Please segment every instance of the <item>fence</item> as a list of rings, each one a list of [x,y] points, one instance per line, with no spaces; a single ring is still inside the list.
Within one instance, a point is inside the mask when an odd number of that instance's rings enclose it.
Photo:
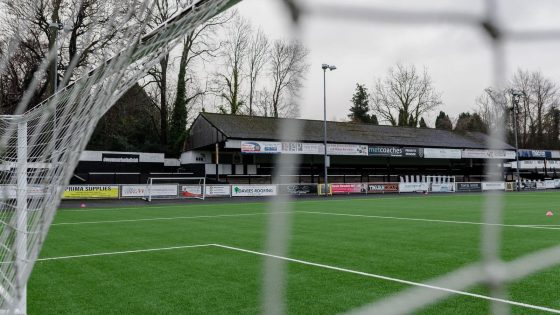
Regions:
[[[468,182],[444,183],[415,182],[387,183],[381,182],[359,183],[334,183],[328,185],[328,194],[332,195],[369,194],[391,194],[427,192],[442,193],[495,191],[510,191],[515,190],[515,182],[504,182],[488,181],[486,182]],[[286,195],[324,195],[324,184],[210,184],[205,187],[206,197],[252,197]],[[147,197],[148,190],[147,185],[139,184],[126,184],[122,185],[75,185],[67,186],[63,194],[63,199],[130,199]],[[560,188],[560,179],[541,181],[528,181],[522,182],[521,190],[526,191],[535,190],[556,189]],[[182,190],[183,184],[153,184],[152,189],[158,189],[158,195],[164,195],[168,197],[179,196]],[[0,190],[7,189],[9,196],[10,187],[4,186]],[[41,189],[37,186],[36,193],[40,193]],[[189,188],[197,185],[189,184]]]

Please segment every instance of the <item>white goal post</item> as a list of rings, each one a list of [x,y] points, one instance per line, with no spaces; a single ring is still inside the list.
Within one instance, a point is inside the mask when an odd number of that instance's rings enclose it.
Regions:
[[[146,191],[146,196],[144,199],[150,202],[154,199],[200,199],[204,200],[206,195],[206,177],[150,177],[147,182]]]

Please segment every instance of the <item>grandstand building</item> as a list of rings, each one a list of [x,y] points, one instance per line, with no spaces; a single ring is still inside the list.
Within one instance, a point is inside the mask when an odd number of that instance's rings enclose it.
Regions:
[[[329,182],[393,182],[417,180],[419,176],[455,176],[457,181],[483,181],[485,163],[499,163],[515,160],[515,148],[505,143],[500,143],[499,150],[488,150],[488,136],[480,133],[459,134],[444,130],[425,128],[396,127],[344,122],[327,122],[328,138],[327,150],[330,157]],[[293,183],[321,183],[323,179],[324,154],[323,137],[323,121],[311,120],[298,120],[302,125],[302,134],[295,139],[278,139],[280,127],[285,118],[273,118],[201,113],[193,123],[190,134],[185,143],[185,151],[180,158],[181,170],[223,182],[238,183],[258,183],[270,181],[273,173],[275,156],[279,154],[301,154],[300,165],[294,165],[292,174],[283,174],[292,178]],[[511,165],[504,169],[504,178],[512,175]]]

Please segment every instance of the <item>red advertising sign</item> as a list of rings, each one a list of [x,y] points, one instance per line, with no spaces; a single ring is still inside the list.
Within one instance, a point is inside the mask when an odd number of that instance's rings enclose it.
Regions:
[[[368,186],[368,193],[397,193],[399,190],[399,184],[397,183],[369,183]]]
[[[342,183],[338,184],[331,184],[331,190],[332,194],[341,194],[360,193],[366,193],[367,191],[367,184],[353,183]]]

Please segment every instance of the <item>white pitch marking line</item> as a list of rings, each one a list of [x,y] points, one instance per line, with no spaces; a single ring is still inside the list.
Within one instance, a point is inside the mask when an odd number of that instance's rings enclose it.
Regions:
[[[343,216],[354,217],[372,218],[379,219],[399,220],[410,221],[433,222],[439,223],[462,224],[474,225],[497,226],[505,227],[526,228],[538,229],[555,230],[559,230],[560,227],[550,227],[534,225],[518,225],[506,224],[486,223],[482,222],[462,221],[445,220],[435,219],[426,219],[420,218],[400,217],[388,216],[366,215],[357,214],[339,213],[326,212],[304,211],[294,211],[297,213],[303,213],[321,215]]]
[[[111,252],[98,253],[90,254],[76,255],[68,256],[52,257],[37,259],[37,261],[43,261],[60,260],[69,259],[90,257],[99,256],[118,255],[123,254],[138,253],[147,252],[162,251],[171,250],[192,248],[203,247],[207,247],[214,246],[214,244],[201,244],[197,245],[193,245],[179,246],[159,248],[132,250],[125,251]]]
[[[348,273],[389,281],[430,289],[448,292],[461,295],[499,302],[516,306],[560,314],[560,310],[534,305],[498,298],[462,291],[416,282],[396,278],[375,274],[368,273],[349,269],[311,262],[292,258],[270,254],[219,244],[213,244],[213,246],[236,251],[248,253],[256,255],[274,258],[287,261],[311,266],[338,271]]]
[[[260,213],[251,213],[235,214],[213,215],[186,216],[172,217],[147,218],[141,219],[126,219],[120,220],[98,221],[70,222],[53,223],[52,226],[71,225],[93,224],[116,223],[128,223],[132,222],[155,221],[171,220],[194,219],[212,218],[231,217],[252,216],[265,215],[270,213],[265,212]],[[288,212],[274,212],[277,213],[290,213]]]

